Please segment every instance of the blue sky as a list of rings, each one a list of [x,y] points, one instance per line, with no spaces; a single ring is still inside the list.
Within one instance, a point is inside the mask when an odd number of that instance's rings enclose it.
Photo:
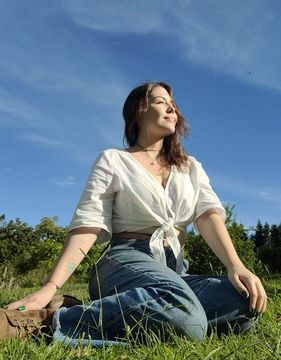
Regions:
[[[58,216],[60,225],[68,225],[88,175],[92,163],[100,151],[107,148],[123,147],[123,121],[121,113],[123,103],[128,92],[142,81],[153,79],[167,81],[172,85],[177,103],[190,122],[191,136],[184,141],[185,149],[201,161],[211,180],[212,185],[223,202],[234,204],[237,220],[247,226],[255,226],[258,220],[279,224],[281,220],[281,173],[280,169],[281,99],[281,2],[271,0],[142,0],[138,1],[122,0],[54,0],[0,1],[0,144],[1,148],[0,169],[0,212],[5,214],[7,220],[19,218],[32,225],[38,224],[43,216]]]

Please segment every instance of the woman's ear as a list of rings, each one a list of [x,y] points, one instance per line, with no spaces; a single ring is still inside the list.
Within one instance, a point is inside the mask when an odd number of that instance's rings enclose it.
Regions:
[[[141,112],[140,110],[141,114],[142,114],[148,110],[148,99],[149,98],[145,97],[142,102],[140,108]]]

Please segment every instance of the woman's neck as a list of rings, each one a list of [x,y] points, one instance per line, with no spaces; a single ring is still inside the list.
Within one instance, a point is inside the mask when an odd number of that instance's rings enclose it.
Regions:
[[[136,142],[136,145],[139,146],[142,151],[149,151],[160,152],[163,146],[163,139],[156,141],[150,141],[146,139],[142,139],[138,138]]]

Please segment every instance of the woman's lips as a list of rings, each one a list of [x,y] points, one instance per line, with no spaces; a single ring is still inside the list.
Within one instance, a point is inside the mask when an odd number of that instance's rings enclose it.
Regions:
[[[176,118],[171,116],[165,116],[164,119],[172,122],[176,122]]]

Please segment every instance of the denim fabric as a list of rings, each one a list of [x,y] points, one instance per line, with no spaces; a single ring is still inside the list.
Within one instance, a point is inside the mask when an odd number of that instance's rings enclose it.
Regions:
[[[201,276],[184,274],[179,275],[175,272],[176,260],[170,248],[165,248],[167,263],[167,267],[155,260],[150,250],[148,241],[121,239],[113,239],[110,247],[98,262],[92,272],[89,287],[91,302],[85,305],[59,309],[55,314],[53,321],[54,339],[75,346],[79,343],[83,345],[90,343],[95,346],[125,343],[126,332],[129,328],[133,339],[144,341],[146,332],[152,331],[164,341],[169,341],[171,330],[179,336],[184,336],[191,340],[202,341],[209,329],[216,328],[218,332],[226,332],[231,324],[234,328],[244,331],[250,330],[252,324],[248,300],[242,297],[225,277],[213,276]],[[185,261],[184,266],[187,271],[189,263]]]

